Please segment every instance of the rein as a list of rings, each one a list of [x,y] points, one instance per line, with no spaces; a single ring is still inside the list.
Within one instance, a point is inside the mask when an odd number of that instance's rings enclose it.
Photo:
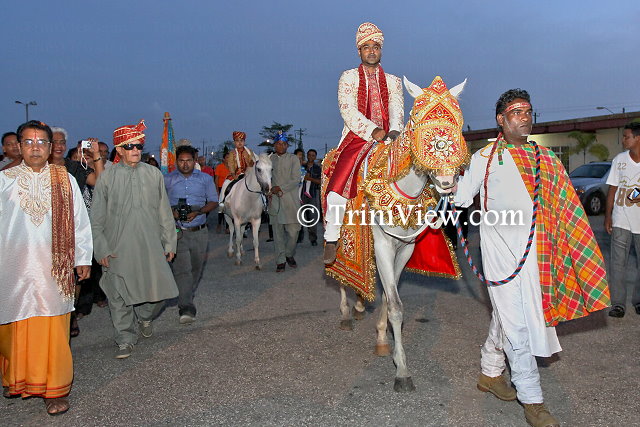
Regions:
[[[261,189],[257,191],[251,190],[248,186],[246,174],[245,173],[244,181],[245,187],[249,192],[259,194],[264,194],[264,193]],[[254,175],[255,173],[255,167],[257,166],[258,162],[259,161],[256,161],[254,167]],[[257,174],[256,176],[256,181],[257,179]]]
[[[533,202],[533,209],[531,226],[527,243],[524,253],[517,267],[512,274],[503,280],[495,281],[488,280],[484,276],[477,268],[474,264],[469,252],[467,240],[464,237],[462,231],[456,212],[455,204],[451,203],[452,210],[456,219],[456,228],[458,236],[464,251],[464,253],[471,268],[480,281],[488,286],[500,286],[510,282],[519,274],[525,263],[530,251],[534,237],[537,214],[539,206],[540,168],[540,150],[537,144],[533,140],[531,142],[535,149],[536,173]]]

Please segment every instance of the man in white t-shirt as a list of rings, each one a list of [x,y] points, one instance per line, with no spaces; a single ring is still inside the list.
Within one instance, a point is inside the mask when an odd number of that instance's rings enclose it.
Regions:
[[[627,277],[626,266],[632,241],[637,253],[640,253],[640,193],[640,138],[640,123],[631,123],[625,126],[622,141],[623,147],[627,150],[619,154],[613,159],[610,173],[607,182],[609,186],[605,217],[605,229],[611,236],[611,247],[610,284],[612,308],[609,312],[609,316],[621,318],[625,315],[625,307],[627,296],[625,282]],[[634,291],[631,299],[636,312],[640,316],[640,280],[634,276]],[[640,267],[640,256],[637,255],[637,265],[636,274]]]

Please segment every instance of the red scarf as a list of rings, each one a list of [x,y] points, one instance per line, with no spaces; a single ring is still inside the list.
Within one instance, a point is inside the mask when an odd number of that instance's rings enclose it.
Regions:
[[[347,198],[353,198],[357,192],[356,183],[360,165],[372,147],[374,142],[364,140],[357,135],[353,131],[349,131],[339,146],[334,150],[332,160],[324,171],[325,175],[331,177],[326,192],[335,191]],[[361,63],[358,69],[359,83],[357,97],[358,111],[371,120],[370,103],[370,96],[375,89],[373,82],[368,85],[364,67]],[[386,76],[382,67],[378,66],[377,82],[379,86],[381,105],[381,113],[385,132],[389,132],[389,95]],[[345,158],[341,159],[341,155],[346,148]]]

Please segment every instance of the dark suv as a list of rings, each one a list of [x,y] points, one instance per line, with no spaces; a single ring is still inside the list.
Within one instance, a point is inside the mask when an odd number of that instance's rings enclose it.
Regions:
[[[611,162],[593,162],[579,167],[569,174],[570,179],[588,215],[597,215],[604,211],[606,203],[606,198],[608,190],[607,180],[611,166]]]

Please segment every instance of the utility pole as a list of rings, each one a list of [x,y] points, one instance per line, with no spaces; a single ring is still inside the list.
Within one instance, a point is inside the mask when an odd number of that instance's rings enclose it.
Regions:
[[[534,123],[537,123],[537,118],[539,114],[538,112],[534,112],[533,115],[534,119]]]
[[[299,141],[298,148],[304,150],[303,146],[302,137],[303,136],[306,129],[303,129],[301,128],[296,131],[295,132],[299,134]]]

